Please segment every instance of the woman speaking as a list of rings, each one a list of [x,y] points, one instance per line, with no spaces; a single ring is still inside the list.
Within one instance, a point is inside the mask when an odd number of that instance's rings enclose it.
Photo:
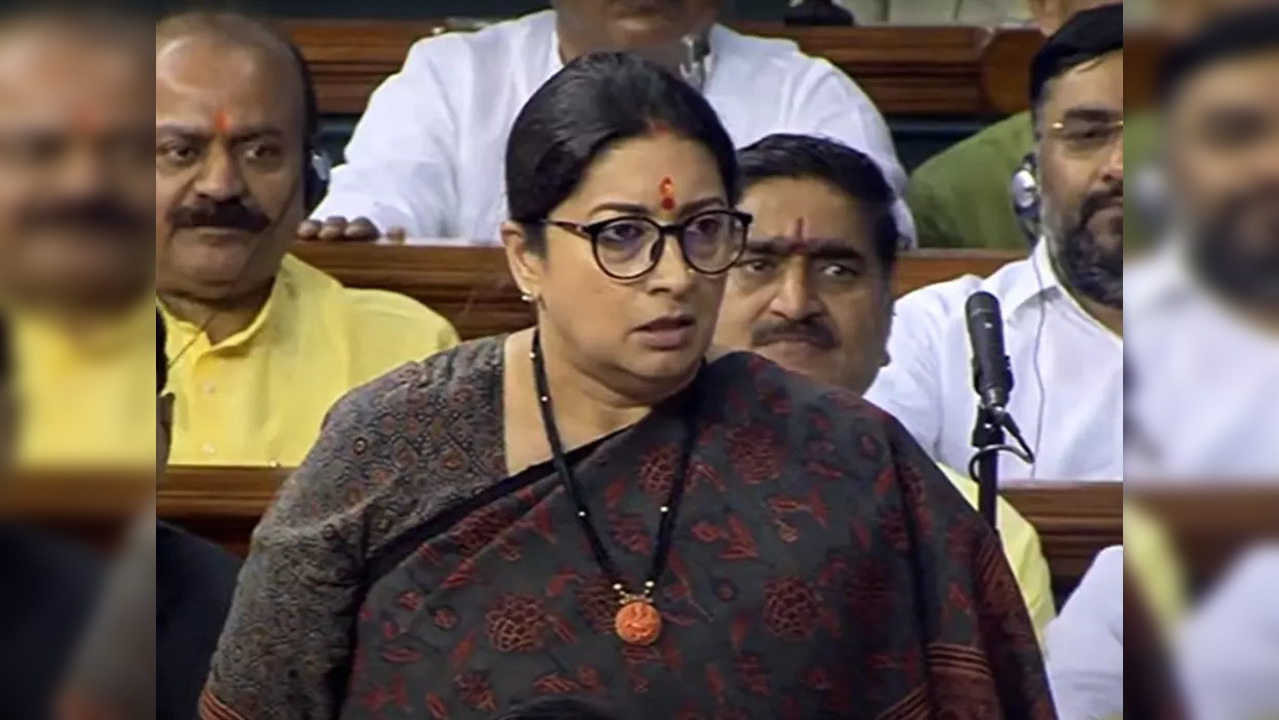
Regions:
[[[204,720],[489,718],[540,695],[576,695],[603,701],[635,720],[678,718],[951,718],[965,720],[1053,717],[1034,633],[995,538],[897,422],[851,394],[811,383],[748,353],[720,353],[709,346],[728,268],[742,255],[750,218],[734,209],[739,190],[733,146],[713,111],[695,90],[655,65],[623,54],[595,54],[573,62],[536,92],[517,118],[507,147],[505,249],[512,273],[538,317],[535,329],[470,343],[399,370],[352,393],[332,410],[317,445],[257,529],[201,708]]]

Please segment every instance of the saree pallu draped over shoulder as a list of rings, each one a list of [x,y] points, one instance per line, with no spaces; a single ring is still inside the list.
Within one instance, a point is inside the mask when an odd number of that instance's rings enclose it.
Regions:
[[[650,565],[662,503],[675,480],[689,426],[697,433],[667,569],[652,595],[665,627],[653,646],[626,645],[613,632],[618,597],[596,563],[572,503],[549,462],[507,478],[504,454],[501,338],[470,343],[394,373],[349,395],[334,408],[317,445],[258,528],[201,706],[203,720],[480,720],[542,695],[577,695],[604,701],[637,719],[850,720],[1049,720],[1054,717],[1033,628],[995,537],[895,420],[854,396],[818,386],[747,353],[730,354],[706,366],[690,391],[697,400],[658,408],[638,424],[568,454],[596,528],[627,583],[640,583]]]

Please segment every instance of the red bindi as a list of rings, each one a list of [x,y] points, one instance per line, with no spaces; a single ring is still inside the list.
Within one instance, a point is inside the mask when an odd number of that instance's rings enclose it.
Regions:
[[[216,134],[220,136],[225,136],[230,134],[232,124],[228,113],[224,111],[218,111],[214,118],[214,126]]]
[[[75,132],[86,137],[97,135],[101,128],[101,122],[97,114],[92,109],[82,109],[74,116],[73,121]]]
[[[671,211],[676,208],[676,201],[674,193],[674,181],[669,177],[665,177],[659,185],[659,194],[661,198],[661,209]]]

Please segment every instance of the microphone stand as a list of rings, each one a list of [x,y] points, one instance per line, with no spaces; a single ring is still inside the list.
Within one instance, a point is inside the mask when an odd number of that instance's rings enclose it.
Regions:
[[[979,406],[971,442],[976,451],[970,460],[968,469],[969,473],[978,483],[978,512],[999,538],[997,506],[999,491],[999,454],[1006,452],[1017,457],[1027,464],[1034,463],[1034,456],[1012,417],[1003,407],[982,402]],[[1011,446],[1007,441],[1007,434],[1012,435],[1017,444]]]

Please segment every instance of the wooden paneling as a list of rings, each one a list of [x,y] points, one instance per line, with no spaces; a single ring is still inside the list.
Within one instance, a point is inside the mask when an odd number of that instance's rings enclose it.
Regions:
[[[296,253],[306,261],[326,271],[347,286],[392,290],[415,298],[449,318],[466,339],[507,332],[526,327],[532,323],[531,308],[521,301],[508,271],[504,254],[500,248],[470,248],[430,246],[418,244],[307,242],[296,245]],[[1017,257],[1016,253],[997,251],[930,251],[912,252],[901,257],[896,278],[896,289],[899,294],[933,283],[971,273],[984,276]]]
[[[1279,482],[1269,487],[1230,490],[1211,486],[1193,490],[1129,490],[1129,499],[1141,502],[1153,516],[1165,524],[1183,558],[1190,580],[1199,587],[1216,577],[1242,547],[1262,539],[1279,540]],[[1008,482],[1001,493],[1038,529],[1057,589],[1066,592],[1074,588],[1100,549],[1122,543],[1124,488],[1120,483]],[[247,551],[250,534],[287,476],[285,469],[217,467],[203,468],[174,467],[156,497],[159,516],[243,555]],[[95,542],[109,541],[136,508],[149,501],[152,478],[123,475],[84,474],[28,479],[5,485],[0,495],[0,521],[18,519],[68,532]]]
[[[805,52],[826,58],[853,76],[884,113],[896,115],[974,115],[992,111],[981,92],[981,50],[990,34],[984,29],[969,27],[907,28],[787,28],[775,22],[740,25],[742,32],[795,40]],[[327,114],[362,114],[370,94],[383,79],[400,69],[412,43],[447,31],[443,21],[295,20],[284,23],[310,63],[317,85],[321,111]]]
[[[1030,69],[1032,59],[1044,42],[1044,38],[1038,31],[1030,29],[1012,29],[993,34],[984,49],[979,63],[980,93],[987,107],[1001,114],[1013,114],[1028,109],[1030,88]],[[1159,64],[1166,49],[1166,41],[1148,31],[1134,31],[1125,33],[1124,73],[1125,107],[1132,109],[1144,108],[1151,103]]]

